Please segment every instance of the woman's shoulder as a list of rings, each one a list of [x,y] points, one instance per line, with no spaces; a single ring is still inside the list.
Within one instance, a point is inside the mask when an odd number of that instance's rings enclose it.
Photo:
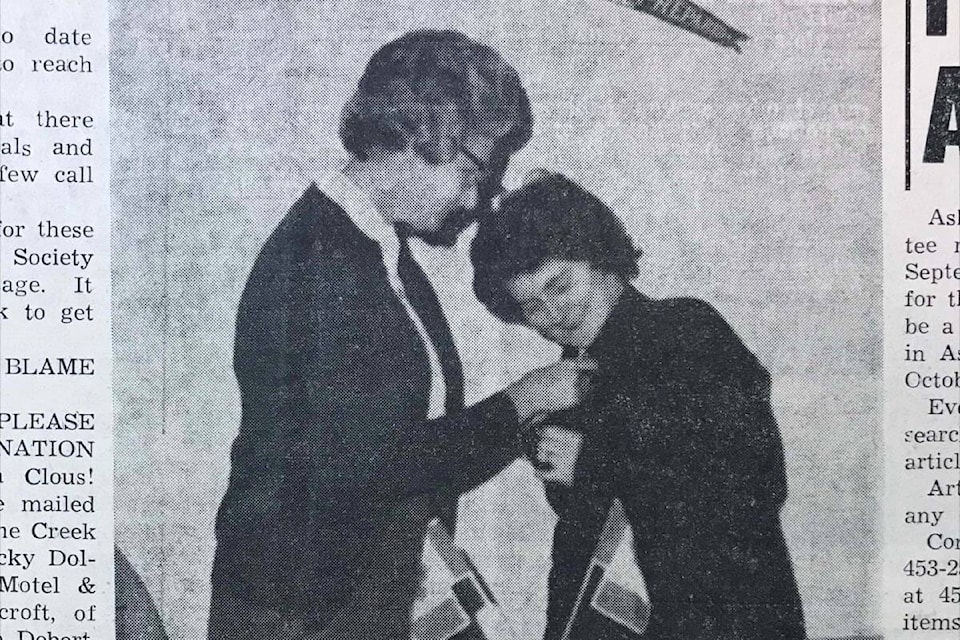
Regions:
[[[646,298],[649,307],[660,319],[674,323],[680,321],[687,323],[707,322],[711,323],[723,320],[715,308],[707,302],[698,298],[686,297],[677,297],[675,298],[654,299]]]
[[[717,368],[726,369],[756,364],[755,359],[731,326],[717,310],[707,302],[696,298],[680,297],[665,299],[640,299],[637,304],[641,307],[632,322],[635,342],[662,364],[684,371],[688,371]]]
[[[704,300],[688,297],[653,299],[636,293],[632,298],[633,311],[631,323],[639,337],[646,337],[662,344],[683,344],[698,343],[706,340],[711,341],[727,336],[735,336],[731,327],[714,307]]]

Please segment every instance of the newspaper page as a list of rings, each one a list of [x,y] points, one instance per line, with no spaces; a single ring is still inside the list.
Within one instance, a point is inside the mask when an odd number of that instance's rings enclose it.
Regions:
[[[4,1],[0,8],[0,125],[0,273],[0,398],[0,638],[11,639],[95,638],[112,636],[114,608],[113,571],[113,411],[111,319],[109,43],[105,3],[54,3],[43,5]]]
[[[296,1],[0,0],[0,640],[249,638],[783,639],[957,638],[960,631],[960,6],[955,0],[502,0]]]

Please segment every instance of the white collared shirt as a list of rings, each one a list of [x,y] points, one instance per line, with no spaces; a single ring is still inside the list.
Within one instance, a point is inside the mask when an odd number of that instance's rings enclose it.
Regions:
[[[446,386],[440,361],[434,345],[430,339],[420,318],[408,300],[398,272],[400,242],[394,226],[386,221],[366,194],[361,190],[341,172],[331,172],[318,185],[321,191],[343,209],[360,231],[380,246],[381,254],[391,287],[404,307],[420,336],[428,355],[431,381],[429,399],[428,418],[433,419],[445,415]]]

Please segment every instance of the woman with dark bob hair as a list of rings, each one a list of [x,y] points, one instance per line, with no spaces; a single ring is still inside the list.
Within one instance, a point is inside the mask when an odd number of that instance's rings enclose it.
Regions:
[[[561,639],[611,504],[618,497],[633,531],[635,560],[644,577],[650,600],[650,615],[645,640],[765,640],[806,638],[802,608],[779,517],[787,492],[781,437],[771,409],[769,374],[718,313],[707,303],[692,299],[651,300],[631,287],[640,254],[616,216],[603,202],[566,177],[546,174],[504,197],[497,213],[481,220],[471,251],[477,296],[493,314],[506,321],[526,325],[562,347],[567,358],[583,353],[597,361],[596,392],[582,407],[545,418],[534,457],[558,522],[555,530],[546,639]]]

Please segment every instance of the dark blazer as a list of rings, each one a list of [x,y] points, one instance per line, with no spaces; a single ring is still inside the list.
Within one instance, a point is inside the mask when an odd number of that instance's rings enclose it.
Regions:
[[[645,640],[765,640],[805,638],[802,608],[778,516],[787,492],[781,437],[770,405],[770,376],[716,311],[706,303],[690,299],[654,301],[628,288],[588,353],[599,362],[596,397],[582,407],[557,416],[556,424],[587,432],[572,489],[548,484],[548,498],[560,517],[555,534],[547,638],[560,638],[613,497],[620,497],[634,532],[636,559],[646,581],[653,611]]]
[[[168,640],[160,615],[149,592],[139,575],[119,548],[115,546],[114,563],[115,591],[115,640]]]
[[[217,517],[209,638],[215,640],[331,637],[384,639],[408,637],[408,616],[420,580],[420,557],[425,526],[433,516],[450,511],[457,495],[489,479],[519,454],[515,407],[502,393],[455,414],[427,421],[430,369],[425,348],[409,316],[391,288],[377,243],[364,236],[341,208],[311,185],[262,247],[243,294],[237,316],[234,366],[242,401],[242,422],[232,450],[230,483]]]

